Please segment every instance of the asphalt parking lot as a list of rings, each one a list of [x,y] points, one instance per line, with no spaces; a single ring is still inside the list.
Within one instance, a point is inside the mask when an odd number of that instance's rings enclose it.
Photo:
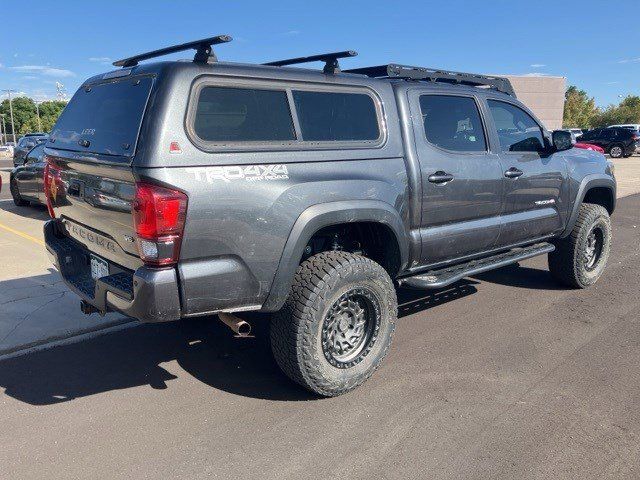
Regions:
[[[377,374],[360,389],[336,399],[318,399],[297,388],[280,373],[270,355],[264,318],[255,317],[256,337],[237,339],[213,318],[161,325],[140,325],[0,361],[0,446],[0,464],[5,478],[345,478],[518,478],[635,479],[640,477],[640,303],[638,292],[640,257],[640,156],[616,161],[620,200],[613,219],[614,245],[608,268],[598,285],[587,291],[560,289],[550,278],[544,257],[473,277],[437,293],[400,290],[400,319],[391,353]],[[16,209],[8,198],[5,166],[0,204],[0,246],[3,250],[0,289],[22,290],[25,284],[35,292],[2,305],[6,315],[10,304],[27,305],[26,317],[9,335],[30,335],[53,315],[77,315],[77,300],[65,295],[38,242],[45,209]],[[42,284],[59,291],[42,296]],[[117,325],[125,320],[114,315],[106,320]]]

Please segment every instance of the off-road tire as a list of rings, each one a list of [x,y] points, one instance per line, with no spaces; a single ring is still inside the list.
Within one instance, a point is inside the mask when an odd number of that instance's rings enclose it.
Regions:
[[[562,284],[576,288],[586,288],[594,284],[604,271],[610,252],[612,236],[610,218],[606,209],[600,205],[585,203],[580,206],[577,220],[569,236],[555,241],[556,250],[548,254],[548,262],[551,275]],[[596,263],[591,268],[587,267],[588,261],[585,255],[589,234],[595,227],[602,231],[602,246]]]
[[[620,144],[614,144],[609,148],[609,152],[608,152],[612,158],[622,158],[624,154],[624,146]]]
[[[17,206],[25,206],[29,204],[29,202],[23,199],[21,196],[15,179],[12,178],[10,181],[10,190],[13,200],[14,204]]]
[[[273,354],[278,365],[287,376],[310,391],[322,396],[336,396],[351,391],[366,381],[378,367],[388,352],[394,331],[397,317],[397,298],[393,283],[387,272],[373,260],[359,255],[337,251],[319,253],[309,258],[298,267],[289,296],[282,309],[272,317],[270,335]],[[323,348],[323,328],[326,316],[340,298],[359,289],[365,289],[375,300],[379,308],[377,335],[366,354],[355,365],[339,368],[330,363]]]

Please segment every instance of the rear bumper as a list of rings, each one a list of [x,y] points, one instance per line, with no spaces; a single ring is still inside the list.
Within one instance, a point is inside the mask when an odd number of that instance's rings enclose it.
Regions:
[[[64,229],[58,220],[50,220],[44,224],[44,234],[47,251],[53,263],[59,271],[66,285],[86,302],[101,312],[115,311],[144,322],[162,322],[180,319],[181,313],[178,280],[175,268],[156,269],[143,266],[134,271],[127,270],[113,266],[114,273],[96,280],[91,277],[89,262],[89,251],[82,245],[62,233]]]

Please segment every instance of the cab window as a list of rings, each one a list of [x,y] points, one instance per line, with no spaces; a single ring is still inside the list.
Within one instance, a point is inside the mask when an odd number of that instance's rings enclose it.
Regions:
[[[540,152],[544,150],[544,139],[541,128],[538,124],[527,112],[516,106],[505,102],[494,100],[488,100],[488,105],[496,127],[501,147],[504,152]]]

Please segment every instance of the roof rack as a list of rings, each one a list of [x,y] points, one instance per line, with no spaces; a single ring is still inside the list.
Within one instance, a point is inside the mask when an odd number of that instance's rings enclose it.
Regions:
[[[332,74],[339,73],[340,69],[338,61],[339,58],[344,58],[357,56],[357,52],[352,50],[344,51],[328,53],[304,57],[300,57],[264,63],[263,65],[274,66],[285,66],[289,65],[319,61],[326,62],[323,71],[326,74]]]
[[[140,61],[191,49],[197,50],[193,60],[195,63],[210,63],[218,61],[213,51],[212,46],[218,44],[230,42],[233,38],[225,34],[216,36],[194,41],[172,46],[140,54],[113,62],[113,66],[130,67],[137,65]]]
[[[350,73],[361,74],[375,78],[402,78],[416,80],[427,80],[433,82],[440,82],[473,86],[486,86],[515,97],[515,93],[509,79],[500,77],[440,70],[430,68],[393,64],[383,65],[345,70],[344,73]]]

